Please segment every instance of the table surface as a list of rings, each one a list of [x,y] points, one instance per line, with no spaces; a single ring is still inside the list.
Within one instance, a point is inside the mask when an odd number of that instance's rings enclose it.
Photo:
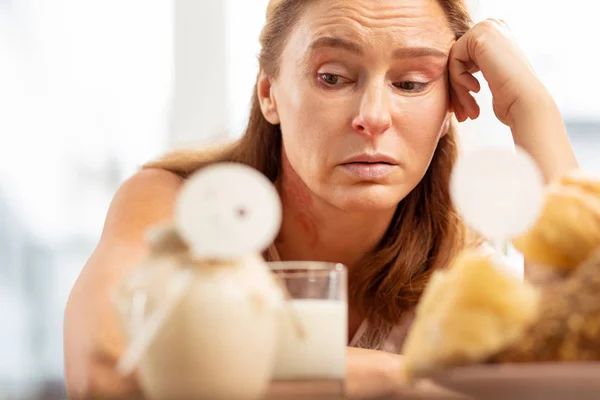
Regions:
[[[274,382],[271,386],[265,400],[307,399],[345,399],[352,398],[343,396],[343,388],[341,382],[336,385],[329,382],[321,382],[317,381],[313,382],[306,381],[299,384],[292,382]],[[407,387],[392,397],[386,396],[386,399],[396,399],[443,400],[470,400],[466,396],[458,394],[442,388],[434,384],[428,380],[422,380],[411,387]]]
[[[546,394],[541,398],[548,400],[548,391],[569,394],[561,398],[583,398],[580,392],[587,387],[590,396],[584,398],[600,399],[600,384],[597,379],[600,374],[600,363],[562,363],[555,365],[537,366],[525,365],[475,366],[456,369],[452,373],[444,375],[442,381],[439,376],[432,378],[448,387],[455,387],[459,384],[469,383],[471,387],[476,386],[489,394],[490,391],[505,399],[515,398],[515,394],[502,397],[507,388],[520,393],[528,393],[526,389],[544,390]],[[352,398],[342,396],[343,384],[339,381],[307,381],[299,383],[293,382],[273,382],[264,400],[307,399],[337,399]],[[67,398],[64,381],[56,380],[18,382],[0,381],[0,400],[62,400]],[[412,387],[406,387],[394,396],[385,398],[432,400],[448,399],[453,400],[468,400],[469,397],[447,390],[429,380],[422,380]],[[465,390],[473,394],[473,390]],[[443,383],[444,379],[451,382]]]
[[[321,382],[304,382],[300,385],[287,382],[273,382],[264,400],[313,399],[317,400],[321,399],[336,400],[348,399],[341,393],[341,384],[336,384]],[[0,399],[5,400],[61,400],[68,399],[63,381],[55,380],[54,381],[7,383],[0,383]],[[443,399],[454,400],[468,400],[467,398],[439,388],[427,381],[422,381],[413,388],[408,388],[394,397],[399,399],[439,400]]]

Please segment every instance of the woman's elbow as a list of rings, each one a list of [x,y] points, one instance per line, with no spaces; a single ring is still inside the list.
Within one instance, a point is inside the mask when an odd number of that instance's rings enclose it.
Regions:
[[[99,321],[102,316],[85,309],[85,302],[72,293],[67,304],[64,321],[64,362],[67,393],[70,399],[111,398],[133,398],[139,392],[135,377],[123,377],[118,374],[115,369],[120,347],[115,341],[114,334],[107,335],[106,326],[108,321]]]
[[[77,288],[77,283],[69,297],[65,311],[64,318],[64,334],[63,338],[64,354],[64,368],[67,391],[69,398],[85,398],[90,385],[89,377],[90,373],[88,362],[90,350],[90,341],[85,334],[85,321],[82,321],[79,315],[82,311],[82,305],[77,303],[74,299]],[[84,320],[86,316],[82,316]]]
[[[117,374],[114,368],[114,363],[110,362],[105,362],[96,359],[92,356],[80,361],[76,360],[69,365],[70,361],[66,359],[66,385],[68,398],[73,400],[88,399],[133,399],[142,398],[137,382],[134,376],[128,377],[122,377]]]
[[[65,346],[65,375],[67,392],[69,399],[119,399],[123,398],[130,399],[141,397],[137,381],[134,376],[124,377],[119,375],[115,370],[116,360],[107,355],[93,351],[75,349],[74,347],[69,348]]]

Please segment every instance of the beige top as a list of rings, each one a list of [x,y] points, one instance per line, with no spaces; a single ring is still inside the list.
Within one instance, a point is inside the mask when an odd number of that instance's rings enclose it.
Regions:
[[[350,347],[373,348],[391,353],[400,354],[407,334],[414,318],[414,311],[404,313],[400,323],[393,328],[392,329],[387,336],[383,337],[380,343],[368,344],[364,343],[365,334],[368,328],[368,320],[363,320],[349,344]],[[274,245],[272,245],[267,250],[267,256],[270,261],[282,261]]]

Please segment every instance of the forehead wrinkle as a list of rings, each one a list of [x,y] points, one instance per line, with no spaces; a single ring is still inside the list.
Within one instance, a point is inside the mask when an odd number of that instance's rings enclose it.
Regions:
[[[422,8],[406,6],[401,8],[389,7],[387,13],[381,13],[379,8],[375,10],[369,10],[363,7],[344,7],[334,8],[332,3],[326,10],[317,14],[317,10],[313,10],[311,17],[307,18],[310,34],[314,39],[323,36],[332,36],[355,42],[366,48],[370,46],[374,39],[384,38],[392,42],[400,44],[411,41],[419,42],[418,46],[425,47],[424,40],[433,42],[427,47],[436,47],[446,53],[455,37],[448,23],[445,13],[440,8],[440,15],[433,15]],[[362,9],[366,10],[367,16],[362,15]],[[351,10],[361,8],[360,12]],[[411,43],[410,46],[416,46],[416,43]]]
[[[396,4],[372,0],[365,6],[359,1],[345,1],[341,6],[338,1],[329,1],[324,3],[327,7],[319,12],[312,21],[328,24],[334,22],[333,20],[337,19],[341,22],[354,24],[356,28],[371,29],[378,29],[380,28],[389,29],[390,25],[404,27],[422,25],[419,23],[415,24],[415,20],[420,19],[433,19],[437,23],[442,22],[447,26],[447,21],[446,14],[438,3],[434,1],[434,5],[438,10],[440,15],[435,15],[426,7],[421,3],[414,4],[410,2],[404,2],[400,7]],[[316,14],[317,10],[313,8],[308,11],[308,13]]]
[[[323,0],[318,7],[309,7],[301,18],[300,23],[302,31],[295,39],[302,41],[301,49],[295,50],[298,65],[305,68],[310,56],[310,44],[319,37],[330,36],[353,42],[361,46],[364,51],[369,51],[381,45],[377,40],[383,39],[393,45],[394,49],[398,47],[433,47],[447,54],[454,41],[454,34],[450,28],[444,11],[440,8],[439,13],[429,12],[430,8],[419,6],[414,3],[409,2],[401,7],[395,6],[390,2],[374,2],[372,7],[366,6],[359,1],[353,2],[347,1]]]

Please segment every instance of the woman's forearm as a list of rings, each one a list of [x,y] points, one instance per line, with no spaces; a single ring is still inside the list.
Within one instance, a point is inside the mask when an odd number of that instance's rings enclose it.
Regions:
[[[347,348],[346,395],[349,398],[372,399],[382,398],[389,399],[427,398],[433,400],[466,400],[469,398],[443,388],[426,379],[416,381],[412,384],[408,384],[404,371],[402,356],[381,351],[355,348]]]
[[[560,112],[555,102],[545,87],[540,82],[539,87],[533,88],[518,102],[513,105],[513,119],[511,129],[515,143],[529,153],[539,165],[546,182],[552,182],[570,170],[578,168],[578,164],[576,159]]]
[[[370,398],[385,397],[394,395],[403,384],[402,363],[401,356],[381,351],[348,347],[347,350],[347,364],[345,391],[348,397],[357,398]]]

